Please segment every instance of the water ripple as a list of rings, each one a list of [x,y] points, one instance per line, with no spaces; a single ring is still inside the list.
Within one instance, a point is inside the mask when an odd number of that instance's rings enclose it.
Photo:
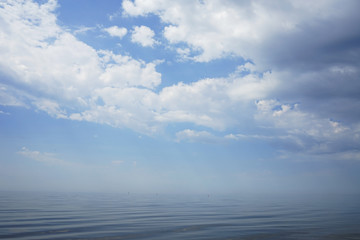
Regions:
[[[0,192],[0,239],[80,239],[106,240],[125,239],[270,239],[360,239],[360,211],[359,198],[342,196],[339,202],[336,198],[316,199],[283,198],[277,199],[252,198],[237,197],[231,198],[215,197],[209,198],[201,196],[192,197],[128,195],[114,194],[83,194],[27,193]]]

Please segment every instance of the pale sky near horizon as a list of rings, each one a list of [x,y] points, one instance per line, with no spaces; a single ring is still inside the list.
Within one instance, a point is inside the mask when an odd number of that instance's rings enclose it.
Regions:
[[[110,0],[106,1],[94,0],[0,0],[0,190],[107,191],[123,192],[230,193],[257,192],[360,193],[360,24],[360,2],[355,0],[302,1],[298,0],[267,1],[201,0]]]

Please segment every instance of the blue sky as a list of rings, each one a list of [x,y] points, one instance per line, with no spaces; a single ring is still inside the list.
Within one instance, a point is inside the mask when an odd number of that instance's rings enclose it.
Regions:
[[[360,146],[360,18],[357,13],[360,3],[356,1],[240,1],[128,0],[120,1],[78,0],[38,1],[4,0],[0,4],[0,190],[28,190],[203,193],[294,192],[347,193],[360,192]]]

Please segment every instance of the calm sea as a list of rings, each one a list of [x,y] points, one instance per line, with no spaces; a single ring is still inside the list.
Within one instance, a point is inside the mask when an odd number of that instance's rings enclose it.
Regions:
[[[336,196],[332,195],[320,196],[286,196],[248,195],[232,197],[200,195],[196,196],[149,194],[150,195],[131,194],[40,193],[0,192],[0,239],[88,239],[108,240],[123,239],[164,239],[168,240],[177,239],[242,239],[246,240],[265,239],[360,239],[360,196]]]

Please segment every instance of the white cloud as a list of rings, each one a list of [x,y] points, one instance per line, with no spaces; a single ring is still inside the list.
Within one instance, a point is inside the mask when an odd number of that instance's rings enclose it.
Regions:
[[[137,0],[133,1],[125,0],[123,4],[124,13],[133,16],[142,16],[152,13],[158,15],[162,21],[168,24],[164,29],[164,36],[173,44],[184,42],[194,49],[201,49],[202,53],[193,59],[197,61],[209,61],[230,54],[235,54],[252,59],[258,64],[269,59],[262,59],[268,54],[272,54],[269,49],[263,48],[268,42],[272,43],[275,38],[282,36],[300,34],[304,29],[304,24],[315,26],[320,21],[346,16],[356,2],[345,4],[339,1],[319,1],[315,2],[291,1],[278,2],[213,0],[207,1],[190,1],[176,0],[172,1],[160,0]],[[284,47],[282,45],[277,45],[275,41],[271,49]]]
[[[42,5],[29,1],[25,3],[21,1],[15,1],[11,3],[1,2],[0,15],[2,19],[0,23],[1,27],[0,50],[0,68],[3,76],[7,77],[6,83],[1,83],[0,100],[2,105],[21,106],[31,105],[37,109],[45,111],[51,115],[59,118],[84,119],[82,112],[86,113],[100,111],[96,104],[97,99],[105,92],[116,94],[120,91],[124,92],[129,87],[128,93],[134,87],[148,88],[153,89],[161,83],[161,74],[157,72],[155,68],[158,62],[148,63],[127,56],[117,55],[109,51],[97,51],[79,40],[71,34],[57,25],[54,10],[53,2]],[[115,104],[107,102],[108,106],[104,109],[117,109],[115,113],[124,112],[123,116],[129,116],[125,109],[119,109]],[[115,117],[111,117],[111,110],[110,117],[105,123],[118,126],[120,124],[114,124]],[[131,127],[131,121],[125,119],[118,121],[129,124],[124,126]],[[101,120],[87,117],[97,123]],[[119,90],[109,92],[110,87]],[[134,117],[141,120],[140,116]],[[112,116],[119,116],[117,113]]]
[[[23,100],[21,99],[23,95],[25,95],[26,94],[21,91],[17,90],[9,86],[0,83],[0,105],[7,106],[20,106],[25,107],[27,106]]]
[[[209,132],[205,131],[197,131],[189,129],[186,129],[182,131],[176,133],[176,137],[177,141],[199,142],[208,143],[215,143],[221,141],[221,138],[219,138],[215,136]]]
[[[149,13],[157,10],[160,4],[161,4],[162,6],[163,2],[162,0],[144,1],[136,1],[135,3],[129,0],[124,0],[122,4],[123,9],[125,10],[125,14],[127,14],[130,16],[143,16]]]
[[[58,118],[67,118],[67,114],[65,110],[62,110],[57,102],[52,101],[48,99],[38,99],[32,103],[38,108],[36,109],[38,109],[43,111],[47,113],[51,116]]]
[[[360,107],[359,77],[360,53],[358,46],[350,43],[358,42],[358,29],[355,23],[360,22],[360,16],[355,9],[360,7],[359,1],[347,1],[346,4],[337,0],[309,2],[305,1],[289,0],[281,2],[213,0],[205,1],[185,1],[176,0],[172,1],[158,0],[136,0],[123,2],[124,13],[133,16],[144,16],[150,14],[156,14],[164,23],[163,34],[172,48],[176,50],[181,59],[204,62],[235,55],[252,61],[261,73],[269,69],[278,86],[250,84],[245,88],[237,88],[233,90],[251,95],[253,89],[263,88],[263,100],[267,97],[271,99],[277,98],[289,102],[303,102],[303,108],[322,117],[344,119],[348,121],[358,121],[360,116],[352,110]]]
[[[9,115],[10,115],[10,113],[2,111],[3,110],[0,110],[0,114]]]
[[[120,165],[124,163],[124,161],[122,160],[115,160],[111,162],[111,164],[116,165]]]
[[[186,60],[191,59],[190,55],[191,53],[191,49],[189,48],[177,48],[176,51],[180,57],[180,60]]]
[[[31,150],[25,147],[21,147],[23,148],[17,153],[23,156],[39,162],[50,164],[61,165],[69,165],[70,163],[63,160],[59,159],[52,153],[43,152]]]
[[[95,27],[90,27],[82,26],[80,27],[79,27],[75,30],[73,32],[74,35],[84,34],[90,31],[92,31],[96,29]]]
[[[247,75],[242,78],[240,70],[226,78],[213,78],[203,79],[193,83],[189,84],[180,83],[161,89],[159,93],[152,92],[152,88],[158,84],[155,76],[153,82],[149,81],[151,78],[151,74],[143,74],[150,85],[142,83],[130,85],[124,80],[129,79],[136,79],[141,80],[140,75],[126,77],[126,76],[110,79],[105,79],[108,73],[107,71],[101,76],[102,80],[109,86],[96,89],[92,91],[92,107],[82,112],[78,112],[70,114],[70,119],[77,120],[84,120],[107,124],[117,127],[129,127],[143,133],[154,133],[161,129],[163,125],[174,122],[185,122],[207,127],[212,129],[221,131],[236,126],[246,119],[247,121],[252,120],[251,111],[255,111],[254,101],[265,96],[264,88],[271,90],[272,86],[276,86],[276,81],[272,78],[270,73],[266,73],[263,78],[256,72],[250,72],[246,67]],[[241,116],[239,112],[247,112],[248,114]],[[148,87],[148,89],[140,88],[136,86]],[[251,91],[243,91],[243,89],[251,89]],[[123,81],[116,81],[116,79],[122,79]],[[111,66],[107,70],[112,70]],[[97,104],[100,100],[102,104]],[[141,72],[140,68],[137,72]]]
[[[106,60],[104,60],[106,67],[103,72],[99,77],[103,82],[105,86],[118,87],[124,88],[127,87],[139,86],[153,89],[161,83],[161,74],[157,72],[155,68],[157,64],[153,63],[146,63],[141,61],[135,60],[130,57],[126,56],[116,55],[111,52],[105,51],[100,52],[105,55]],[[116,64],[111,63],[112,61]]]
[[[114,13],[110,14],[108,14],[108,18],[111,22],[112,21],[120,16],[121,16],[121,11],[119,10],[115,11]]]
[[[160,105],[164,111],[155,118],[161,122],[188,122],[218,130],[224,130],[239,125],[246,119],[251,119],[255,100],[266,97],[267,91],[271,91],[277,84],[276,79],[272,78],[271,73],[264,73],[262,77],[257,71],[252,72],[246,67],[246,76],[242,76],[244,69],[236,72],[225,78],[212,78],[202,79],[196,82],[189,84],[179,83],[172,86],[163,88],[159,94]],[[240,113],[247,113],[246,115]]]
[[[112,26],[112,27],[105,28],[104,31],[105,31],[111,36],[120,38],[120,39],[124,37],[127,33],[127,29],[123,27],[121,28],[120,28],[116,26]]]
[[[146,26],[135,26],[132,32],[131,40],[132,42],[137,43],[143,46],[144,47],[152,47],[156,44],[158,44],[158,42],[154,40],[155,32]]]

